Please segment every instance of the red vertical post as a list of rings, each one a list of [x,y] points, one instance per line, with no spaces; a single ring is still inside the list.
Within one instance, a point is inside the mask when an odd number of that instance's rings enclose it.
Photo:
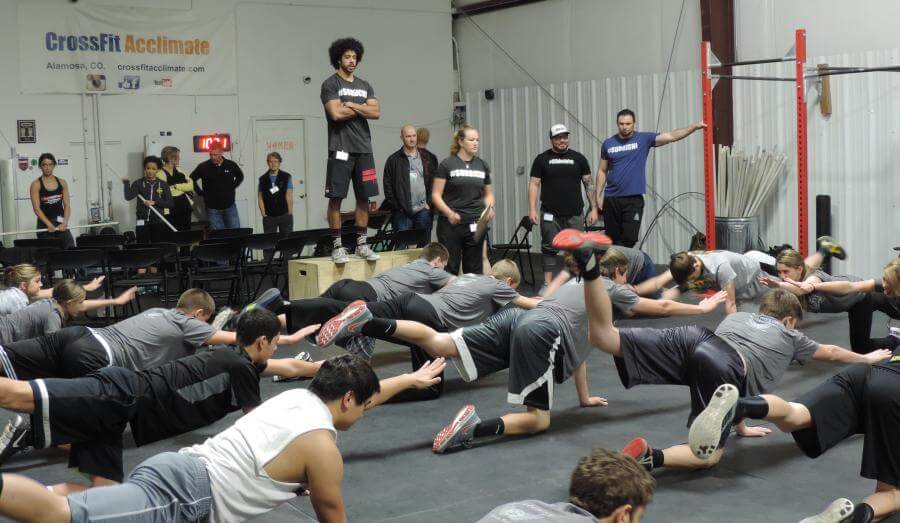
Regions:
[[[701,44],[701,62],[702,114],[706,127],[703,131],[704,171],[705,205],[705,214],[707,245],[707,249],[712,250],[716,248],[715,214],[715,174],[714,167],[713,118],[712,87],[710,67],[710,43],[704,40]]]
[[[799,251],[804,258],[808,255],[808,172],[807,139],[807,111],[805,95],[806,29],[797,29],[795,33],[795,70],[797,117],[797,140],[798,148],[797,152],[798,184],[798,215]]]

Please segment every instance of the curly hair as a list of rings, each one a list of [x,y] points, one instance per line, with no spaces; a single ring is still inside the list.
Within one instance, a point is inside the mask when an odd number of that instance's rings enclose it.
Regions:
[[[580,460],[572,474],[569,491],[569,502],[586,510],[598,518],[609,517],[618,507],[628,504],[634,507],[645,507],[651,502],[655,488],[655,480],[647,471],[632,458],[618,452],[596,447],[591,453]]]
[[[330,62],[334,69],[338,69],[340,67],[341,57],[345,51],[350,50],[355,51],[358,65],[362,60],[364,49],[363,44],[355,38],[348,37],[335,40],[329,47],[329,54]]]

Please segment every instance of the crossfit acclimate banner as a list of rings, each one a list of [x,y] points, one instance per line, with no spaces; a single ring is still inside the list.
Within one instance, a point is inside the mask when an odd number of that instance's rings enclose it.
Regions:
[[[24,93],[82,93],[220,95],[236,93],[235,52],[235,28],[233,12],[219,12],[204,10],[199,13],[158,9],[127,9],[103,6],[76,7],[58,2],[50,4],[22,2],[18,6],[19,25],[20,90]]]

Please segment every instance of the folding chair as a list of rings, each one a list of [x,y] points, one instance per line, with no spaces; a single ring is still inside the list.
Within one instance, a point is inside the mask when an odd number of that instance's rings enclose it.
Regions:
[[[520,221],[508,243],[498,244],[493,244],[493,250],[502,251],[500,258],[506,258],[507,254],[511,251],[515,252],[516,260],[523,275],[523,281],[532,285],[535,283],[534,278],[534,270],[530,252],[532,247],[530,240],[530,235],[534,224],[530,220],[529,216],[525,215]],[[523,256],[523,251],[525,261],[527,261],[529,268],[528,274],[531,279],[529,280],[524,271]]]

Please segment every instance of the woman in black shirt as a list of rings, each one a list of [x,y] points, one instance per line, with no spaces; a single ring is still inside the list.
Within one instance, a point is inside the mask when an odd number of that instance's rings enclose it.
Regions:
[[[37,223],[36,228],[47,230],[36,234],[38,238],[57,238],[61,240],[63,249],[74,245],[74,241],[68,226],[70,215],[70,203],[68,186],[66,182],[53,174],[57,161],[52,153],[42,153],[39,158],[38,163],[43,175],[31,183],[30,194],[33,209],[37,217]]]
[[[452,274],[457,275],[462,264],[463,273],[474,273],[479,274],[483,273],[482,256],[484,238],[476,243],[474,236],[477,221],[485,208],[494,205],[489,166],[477,155],[479,147],[479,132],[470,126],[463,126],[454,135],[449,157],[442,161],[435,174],[432,190],[433,207],[440,213],[437,226],[437,240],[449,249],[450,258],[445,269]],[[493,209],[490,209],[488,219],[493,219]]]

